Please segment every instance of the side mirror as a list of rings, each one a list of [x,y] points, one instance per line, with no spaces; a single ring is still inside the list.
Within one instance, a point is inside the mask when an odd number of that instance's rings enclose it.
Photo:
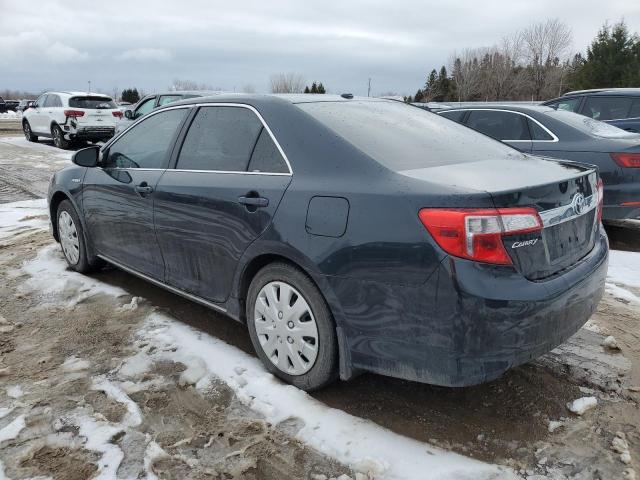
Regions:
[[[132,110],[130,109],[126,109],[124,113],[124,116],[128,119],[133,119],[134,115]]]
[[[78,151],[72,156],[72,162],[78,166],[87,167],[96,167],[98,163],[100,151],[100,146],[91,146]]]

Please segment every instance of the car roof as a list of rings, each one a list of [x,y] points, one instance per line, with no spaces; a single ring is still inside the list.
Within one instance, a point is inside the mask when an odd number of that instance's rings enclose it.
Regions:
[[[564,94],[563,93],[563,97],[577,95],[584,95],[586,94],[600,96],[640,96],[640,88],[603,88],[601,89],[591,89],[571,91]]]
[[[210,101],[213,103],[244,103],[251,104],[255,102],[286,102],[291,104],[310,103],[333,102],[339,103],[344,102],[362,101],[396,103],[403,103],[393,100],[371,97],[350,97],[346,98],[340,95],[324,94],[257,94],[235,93],[221,92],[214,95],[192,98],[187,99],[165,105],[163,107],[179,105],[203,103]]]
[[[95,92],[75,91],[48,91],[43,94],[50,94],[67,95],[71,97],[76,96],[98,96],[108,98],[112,98],[111,96],[104,94]]]

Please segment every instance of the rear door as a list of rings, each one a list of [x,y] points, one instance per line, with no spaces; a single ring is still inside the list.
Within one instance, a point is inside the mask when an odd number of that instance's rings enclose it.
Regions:
[[[85,178],[82,198],[84,214],[91,239],[98,253],[137,271],[162,281],[164,266],[155,234],[153,219],[153,211],[156,184],[167,166],[177,133],[188,112],[189,107],[180,107],[159,112],[146,118],[105,148],[99,167],[88,169]]]
[[[214,302],[222,302],[228,297],[237,263],[245,250],[270,224],[285,190],[290,182],[291,174],[286,158],[268,129],[255,110],[245,105],[226,105],[222,106],[202,106],[195,114],[176,159],[176,167],[165,172],[157,186],[155,201],[155,220],[157,236],[165,263],[165,283]]]
[[[522,151],[530,152],[532,147],[531,139],[527,122],[527,117],[518,113],[502,110],[471,110],[466,121],[466,125],[473,129],[498,140]]]

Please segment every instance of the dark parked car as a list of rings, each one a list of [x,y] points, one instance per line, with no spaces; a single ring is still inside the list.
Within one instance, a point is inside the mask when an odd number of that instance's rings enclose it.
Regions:
[[[124,109],[124,117],[116,125],[116,134],[127,128],[132,122],[140,118],[155,109],[173,102],[198,97],[209,96],[220,92],[194,91],[167,91],[169,92],[156,93],[145,96],[134,105]]]
[[[339,377],[346,380],[362,370],[445,386],[463,386],[487,381],[550,350],[575,333],[593,313],[603,293],[609,246],[600,221],[599,182],[595,168],[532,157],[424,110],[393,101],[322,96],[222,95],[185,101],[155,110],[105,145],[76,152],[73,165],[53,175],[48,197],[53,229],[71,269],[85,273],[105,261],[181,295],[208,306],[246,324],[257,355],[273,374],[303,389],[316,389]]]
[[[13,111],[15,112],[19,103],[19,101],[15,100],[6,100],[6,106],[7,110]]]
[[[543,103],[543,105],[558,109],[566,110],[608,123],[625,130],[633,132],[640,132],[640,88],[614,88],[612,89],[598,89],[569,92],[561,97]]]
[[[7,104],[3,98],[1,96],[0,99],[0,113],[4,113],[8,111]]]
[[[597,165],[604,184],[604,220],[636,219],[640,217],[640,135],[628,132],[596,120],[559,109],[555,110],[549,107],[537,106],[514,106],[505,105],[497,107],[483,107],[442,110],[439,114],[526,152],[547,157],[565,159]]]
[[[35,103],[35,100],[30,100],[22,99],[24,100],[20,100],[16,108],[17,113],[18,112],[23,112],[29,108],[33,107]]]

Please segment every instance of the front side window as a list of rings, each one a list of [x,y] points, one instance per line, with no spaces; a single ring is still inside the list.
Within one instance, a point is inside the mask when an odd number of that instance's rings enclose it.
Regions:
[[[444,111],[439,113],[439,115],[459,123],[462,123],[462,119],[467,111],[463,110],[455,110],[453,111]]]
[[[263,126],[255,114],[247,108],[223,106],[225,107],[201,107],[194,119],[186,136],[179,155],[176,168],[186,170],[199,170],[232,171],[237,172],[246,171],[253,151]]]
[[[38,108],[40,108],[44,107],[45,104],[48,96],[47,94],[43,94],[37,99],[34,106]]]
[[[640,98],[635,98],[637,99],[634,99],[628,115],[628,118],[639,118],[640,116]]]
[[[498,140],[508,141],[511,140],[530,140],[528,129],[526,125],[524,116],[511,112],[484,110],[476,110],[471,112],[467,121],[467,126],[482,133]]]
[[[155,97],[152,97],[142,103],[135,111],[134,119],[135,118],[139,118],[147,114],[153,110],[155,101]]]
[[[112,145],[108,149],[106,157],[100,165],[104,168],[166,168],[167,161],[174,138],[189,109],[185,108],[180,108],[164,111],[149,117],[131,128]]]
[[[597,120],[608,120],[628,118],[628,114],[632,103],[632,99],[627,97],[613,97],[591,96],[587,98],[583,111],[583,115],[590,117]]]

